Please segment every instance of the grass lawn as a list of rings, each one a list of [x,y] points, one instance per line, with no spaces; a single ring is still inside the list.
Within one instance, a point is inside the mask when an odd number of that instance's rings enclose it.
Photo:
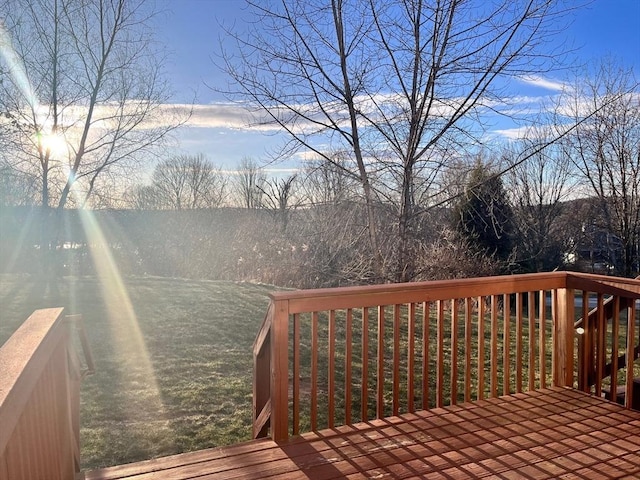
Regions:
[[[95,278],[61,278],[52,292],[32,277],[0,275],[0,343],[4,343],[34,309],[64,305],[66,313],[82,313],[95,359],[97,373],[83,381],[81,401],[81,453],[84,469],[124,463],[248,440],[251,432],[252,382],[252,344],[268,305],[267,295],[274,287],[255,284],[158,278],[152,277],[126,278],[116,294]]]

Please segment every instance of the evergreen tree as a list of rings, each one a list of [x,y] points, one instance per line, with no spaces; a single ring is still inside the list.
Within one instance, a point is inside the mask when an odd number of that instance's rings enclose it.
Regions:
[[[507,261],[513,249],[513,214],[501,178],[495,175],[490,167],[479,162],[469,174],[465,191],[454,209],[454,227],[458,233],[478,248],[479,252],[505,262]]]

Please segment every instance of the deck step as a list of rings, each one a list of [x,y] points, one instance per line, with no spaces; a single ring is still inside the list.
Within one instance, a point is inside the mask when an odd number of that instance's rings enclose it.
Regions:
[[[276,445],[272,440],[266,438],[239,443],[234,445],[213,448],[179,454],[126,464],[103,468],[85,473],[85,480],[120,480],[136,478],[180,479],[193,477],[183,476],[184,472],[195,471],[204,469],[209,473],[215,472],[217,468],[204,466],[208,464],[214,464],[226,468],[229,462],[233,463],[233,459],[245,457],[258,456],[263,452],[273,449]]]

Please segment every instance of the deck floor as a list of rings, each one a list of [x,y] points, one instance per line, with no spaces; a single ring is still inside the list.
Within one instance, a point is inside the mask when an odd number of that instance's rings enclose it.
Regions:
[[[243,479],[310,479],[319,480],[340,478],[357,479],[471,479],[480,478],[503,479],[640,479],[640,412],[626,409],[617,404],[570,389],[552,388],[377,420],[303,435],[280,445],[266,439],[87,472],[86,480],[128,479],[132,480]]]

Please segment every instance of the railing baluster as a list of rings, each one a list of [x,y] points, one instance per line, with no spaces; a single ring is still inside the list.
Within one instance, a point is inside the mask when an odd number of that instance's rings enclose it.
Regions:
[[[485,302],[483,297],[478,297],[478,330],[477,334],[478,344],[477,348],[478,352],[477,369],[477,381],[478,385],[477,390],[477,399],[481,401],[484,397],[485,375],[485,317]]]
[[[558,345],[558,329],[559,331],[558,323],[560,319],[558,304],[559,297],[558,293],[558,289],[553,289],[551,292],[551,318],[552,322],[551,341],[552,348],[551,349],[553,353],[551,360],[552,387],[556,385],[556,378],[558,369],[557,360],[557,353],[556,349]]]
[[[444,309],[443,300],[439,300],[436,302],[437,314],[437,361],[436,370],[437,374],[436,385],[436,406],[441,408],[444,404]]]
[[[412,301],[409,305],[408,314],[408,327],[407,338],[408,342],[407,359],[407,409],[410,413],[415,411],[414,399],[415,375],[415,333],[416,311],[416,304]]]
[[[598,292],[597,299],[597,306],[598,310],[597,319],[597,352],[596,375],[595,394],[599,397],[602,393],[602,381],[606,359],[605,356],[605,338],[606,326],[604,312],[604,299],[602,294]]]
[[[541,290],[538,297],[539,309],[539,361],[540,383],[540,388],[546,388],[547,384],[546,379],[546,295],[545,291]]]
[[[520,293],[516,293],[516,333],[515,337],[516,343],[516,362],[515,366],[516,370],[516,376],[515,385],[517,393],[521,393],[523,382],[522,373],[523,367],[522,363],[523,351],[523,295]]]
[[[450,392],[451,404],[455,405],[457,403],[458,361],[458,307],[456,299],[451,299],[451,327],[450,348],[451,354],[450,385],[451,385]]]
[[[312,431],[317,430],[318,425],[317,421],[318,409],[318,343],[318,312],[312,312],[311,327],[311,403],[310,422]]]
[[[465,371],[464,375],[465,389],[464,396],[465,402],[471,401],[472,366],[471,360],[472,358],[472,322],[473,306],[471,298],[467,297],[465,300]]]
[[[535,367],[536,351],[536,344],[535,325],[536,321],[535,306],[535,297],[533,292],[528,292],[528,348],[528,390],[531,391],[535,389],[535,383],[536,371]]]
[[[384,306],[378,306],[378,345],[377,376],[377,389],[376,412],[377,418],[384,418],[384,385],[385,381],[384,376],[384,363],[385,359],[384,350],[384,340],[385,330],[384,326],[385,318]]]
[[[362,372],[361,395],[361,421],[368,421],[368,380],[369,344],[369,319],[368,317],[369,309],[365,307],[362,310],[362,337],[361,341],[362,345]]]
[[[617,387],[618,359],[618,354],[620,314],[620,297],[616,295],[613,300],[614,306],[612,321],[612,334],[611,357],[611,369],[610,392],[611,392],[610,399],[615,401],[616,397]],[[630,359],[631,366],[633,363],[631,354]]]
[[[428,409],[430,405],[429,400],[429,358],[430,336],[430,302],[423,302],[422,335],[422,409]]]
[[[635,352],[634,354],[635,320],[635,301],[628,301],[627,316],[627,340],[626,353],[627,357],[626,366],[626,379],[625,402],[625,408],[631,408],[633,404],[634,364]],[[639,333],[638,331],[640,345],[640,330]]]
[[[335,412],[335,399],[336,395],[335,380],[335,356],[336,352],[335,343],[335,337],[336,321],[335,310],[330,310],[329,314],[328,337],[328,387],[327,391],[328,401],[328,424],[329,428],[334,428]]]
[[[510,359],[511,355],[510,346],[511,326],[510,317],[510,294],[504,294],[503,297],[503,368],[503,395],[506,395],[510,393]]]
[[[352,350],[352,337],[353,315],[352,309],[348,308],[346,313],[345,326],[345,379],[344,383],[345,399],[345,424],[349,424],[352,423],[352,411],[351,413],[352,405],[352,366],[353,362],[352,357],[353,357]]]
[[[300,360],[301,356],[300,347],[300,314],[296,313],[293,317],[293,387],[293,406],[293,435],[299,434],[300,414]]]
[[[400,378],[400,305],[395,303],[393,313],[393,359],[392,392],[392,407],[393,415],[396,416],[399,414],[399,400]]]
[[[579,361],[581,366],[578,378],[582,378],[582,390],[588,393],[591,389],[591,380],[595,374],[595,359],[593,353],[593,342],[594,328],[589,316],[589,292],[582,290],[582,327],[584,331],[582,335],[582,357]]]
[[[495,295],[491,295],[491,347],[490,351],[491,373],[490,385],[491,397],[498,397],[498,297]]]

